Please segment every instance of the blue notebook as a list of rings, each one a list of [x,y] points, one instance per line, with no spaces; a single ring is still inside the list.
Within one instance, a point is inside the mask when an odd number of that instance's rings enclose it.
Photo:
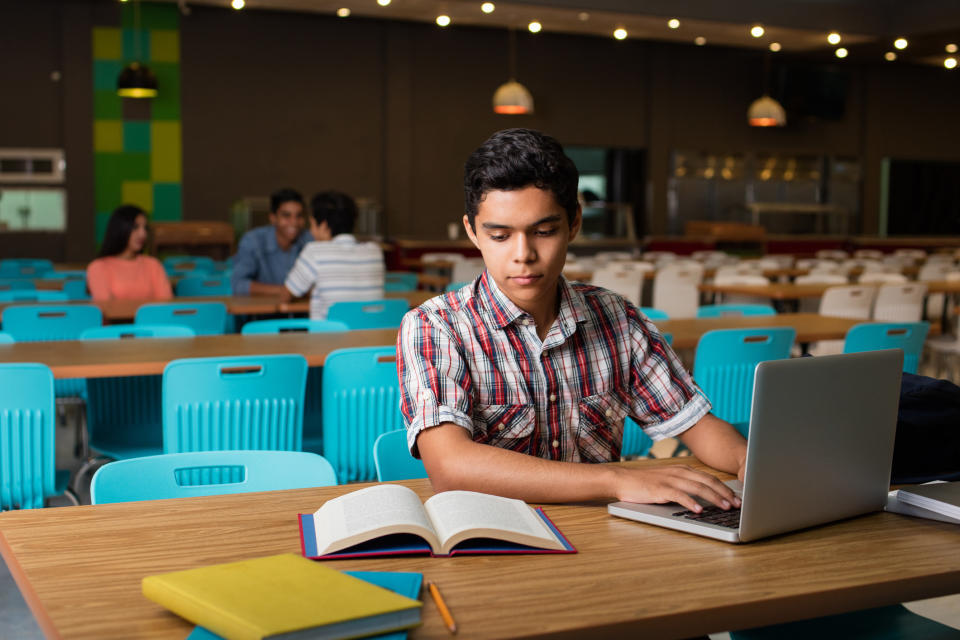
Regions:
[[[356,571],[344,571],[344,573],[363,580],[413,599],[419,599],[422,582],[422,574],[410,572],[378,572]],[[188,635],[187,640],[223,640],[221,636],[217,635],[202,627],[198,626]],[[371,637],[377,640],[407,640],[407,631],[400,631]]]

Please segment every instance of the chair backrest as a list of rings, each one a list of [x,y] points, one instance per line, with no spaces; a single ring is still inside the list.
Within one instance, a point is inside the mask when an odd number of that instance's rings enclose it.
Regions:
[[[164,259],[163,265],[168,274],[175,275],[188,275],[192,272],[209,272],[215,270],[215,264],[212,258],[204,256],[173,256]]]
[[[298,451],[302,448],[303,411],[307,369],[306,359],[297,354],[184,359],[171,361],[163,372],[163,453],[176,453],[188,451],[256,449]]]
[[[932,263],[927,262],[920,270],[918,274],[918,280],[925,281],[944,280],[948,272],[954,270],[953,264],[944,262]]]
[[[628,251],[598,251],[592,256],[600,264],[616,261],[629,261],[633,259],[633,254]]]
[[[899,284],[906,283],[908,280],[905,275],[898,273],[871,271],[865,271],[858,279],[858,283],[865,284]]]
[[[849,255],[846,251],[838,250],[823,249],[817,251],[815,255],[819,259],[843,260],[849,257]]]
[[[414,272],[398,271],[389,271],[385,273],[384,290],[397,292],[404,291],[411,291],[416,290],[418,283],[418,274]]]
[[[929,322],[911,322],[909,323],[867,323],[855,325],[847,333],[845,338],[843,352],[850,353],[896,348],[901,348],[904,352],[903,371],[916,374],[926,337],[929,330]]]
[[[227,307],[221,302],[196,302],[194,303],[151,303],[140,306],[136,311],[134,323],[152,325],[179,325],[188,326],[194,330],[197,335],[223,335],[227,320]]]
[[[592,285],[605,288],[622,296],[635,305],[639,306],[641,299],[645,273],[641,270],[635,270],[621,267],[619,263],[611,263],[594,271],[591,280]]]
[[[465,258],[464,254],[453,252],[428,252],[421,255],[420,258],[423,263],[434,262],[457,262]]]
[[[241,332],[243,335],[262,334],[295,333],[318,333],[348,331],[349,327],[345,323],[328,320],[312,320],[304,318],[284,318],[249,322],[243,325]]]
[[[8,307],[3,311],[2,320],[4,331],[13,336],[15,340],[28,342],[74,340],[78,339],[84,330],[102,325],[102,312],[96,305],[29,305]]]
[[[652,307],[639,307],[639,310],[651,320],[656,320],[660,319],[665,320],[669,319],[669,314],[662,310]]]
[[[15,342],[14,337],[9,334],[4,332],[0,332],[0,344],[11,344]]]
[[[652,438],[645,433],[639,425],[630,418],[626,417],[624,423],[623,438],[621,448],[621,456],[628,457],[643,457],[648,455],[653,444]]]
[[[323,454],[333,465],[341,482],[367,481],[374,479],[376,471],[372,453],[375,439],[383,433],[403,428],[404,424],[399,407],[399,385],[396,367],[396,351],[394,346],[345,349],[334,351],[325,359],[322,382]]]
[[[4,291],[0,290],[0,302],[64,302],[69,300],[68,294],[62,291],[14,289]]]
[[[399,328],[403,316],[409,309],[409,302],[401,298],[390,298],[381,300],[336,302],[329,309],[327,319],[345,323],[352,329]]]
[[[866,259],[882,260],[884,256],[883,252],[879,250],[869,249],[859,249],[854,251],[853,258]]]
[[[714,278],[714,284],[721,285],[725,284],[730,285],[765,286],[770,284],[770,280],[764,276],[757,273],[753,274],[735,273],[726,273],[722,274],[718,273]]]
[[[819,313],[826,316],[841,317],[857,319],[869,319],[873,301],[876,291],[875,287],[867,286],[852,285],[850,286],[839,286],[827,288],[820,302]]]
[[[62,292],[67,295],[69,300],[86,300],[90,298],[87,288],[86,280],[76,279],[66,279],[63,283]]]
[[[177,282],[175,289],[175,295],[179,297],[229,295],[233,294],[229,277],[218,274],[205,274],[207,275],[188,276]]]
[[[32,291],[36,289],[34,282],[31,280],[25,279],[0,278],[0,291]]]
[[[192,337],[197,334],[189,327],[178,325],[147,325],[125,324],[116,324],[90,328],[83,331],[80,336],[81,340],[125,339],[134,338],[158,338],[181,337]]]
[[[873,316],[875,320],[894,322],[919,322],[922,318],[924,297],[926,293],[926,285],[922,283],[915,283],[882,285],[878,290],[874,305]]]
[[[5,259],[0,261],[0,277],[7,278],[25,277],[30,278],[41,277],[54,270],[52,262],[46,259]]]
[[[796,277],[795,284],[819,284],[844,285],[848,283],[848,279],[845,275],[839,274],[820,272],[813,272],[806,275]]]
[[[336,476],[331,465],[321,456],[307,452],[231,450],[180,453],[149,456],[112,462],[101,467],[94,475],[91,486],[91,502],[96,504],[189,497],[316,487],[337,485]],[[184,481],[198,474],[205,472],[214,480],[207,484],[194,484]]]
[[[484,271],[485,265],[482,258],[465,258],[454,263],[450,275],[451,281],[472,281]]]
[[[768,316],[777,315],[775,310],[771,305],[751,304],[720,304],[716,305],[705,305],[698,308],[697,313],[697,318],[707,318],[729,316]]]
[[[58,270],[56,271],[48,271],[42,274],[42,279],[47,280],[68,280],[75,279],[86,280],[86,271],[80,270]]]
[[[713,405],[713,414],[730,423],[749,422],[756,365],[763,361],[789,358],[796,331],[791,327],[772,328],[728,329],[707,332],[700,338],[696,350],[693,373],[694,378]]]
[[[689,278],[676,279],[674,271],[668,267],[658,270],[654,278],[652,301],[652,306],[663,310],[672,318],[694,318],[699,304],[699,294],[698,285],[701,276],[692,270],[678,272],[684,274],[689,274]]]
[[[445,292],[449,292],[458,290],[463,287],[469,284],[472,284],[473,281],[461,281],[459,282],[452,282],[448,283],[444,289]]]
[[[412,456],[407,445],[406,429],[399,429],[379,435],[374,442],[373,453],[377,479],[378,482],[423,478],[429,477],[422,461],[417,459]]]
[[[33,363],[1,363],[0,368],[0,467],[0,510],[38,508],[43,507],[45,497],[53,495],[55,490],[55,447],[54,438],[55,418],[54,382],[51,370],[45,365]]]

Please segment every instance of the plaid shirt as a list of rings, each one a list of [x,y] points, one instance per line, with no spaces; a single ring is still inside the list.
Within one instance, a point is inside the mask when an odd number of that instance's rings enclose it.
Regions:
[[[533,318],[513,304],[486,273],[469,285],[431,300],[405,315],[398,338],[397,357],[401,391],[401,409],[407,425],[408,445],[416,456],[416,436],[426,428],[450,422],[469,430],[474,441],[553,460],[603,462],[619,460],[625,417],[630,416],[655,440],[675,436],[697,423],[712,408],[654,325],[631,304],[608,290],[560,280],[560,306],[558,316],[543,342],[538,337]]]

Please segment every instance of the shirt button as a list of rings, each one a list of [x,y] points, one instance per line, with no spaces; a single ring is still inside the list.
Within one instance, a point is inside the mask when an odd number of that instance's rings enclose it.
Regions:
[[[556,399],[556,395],[554,394],[550,394],[549,399],[550,402],[554,402]]]
[[[557,440],[553,440],[552,444],[553,448],[558,448],[559,446],[559,441]]]
[[[613,414],[613,410],[609,408],[605,411],[605,415],[610,418]]]
[[[505,429],[505,425],[503,423],[499,423],[496,427],[498,431],[502,431]]]

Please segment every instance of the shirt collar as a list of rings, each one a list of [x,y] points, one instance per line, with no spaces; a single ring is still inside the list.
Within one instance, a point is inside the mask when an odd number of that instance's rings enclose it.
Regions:
[[[264,250],[268,253],[287,253],[291,251],[298,255],[304,245],[312,239],[307,230],[303,230],[294,241],[289,249],[285,252],[281,250],[277,242],[276,229],[273,225],[267,225],[263,228],[267,231],[265,241],[266,245]]]
[[[499,288],[486,269],[480,278],[477,289],[482,306],[497,327],[501,329],[527,314],[513,303]],[[558,318],[565,337],[571,335],[576,328],[576,324],[587,321],[589,317],[586,312],[584,299],[581,293],[572,287],[562,274],[558,282],[558,291],[560,302]]]
[[[346,233],[342,233],[335,236],[331,239],[331,242],[342,244],[357,244],[357,240],[353,234]]]

